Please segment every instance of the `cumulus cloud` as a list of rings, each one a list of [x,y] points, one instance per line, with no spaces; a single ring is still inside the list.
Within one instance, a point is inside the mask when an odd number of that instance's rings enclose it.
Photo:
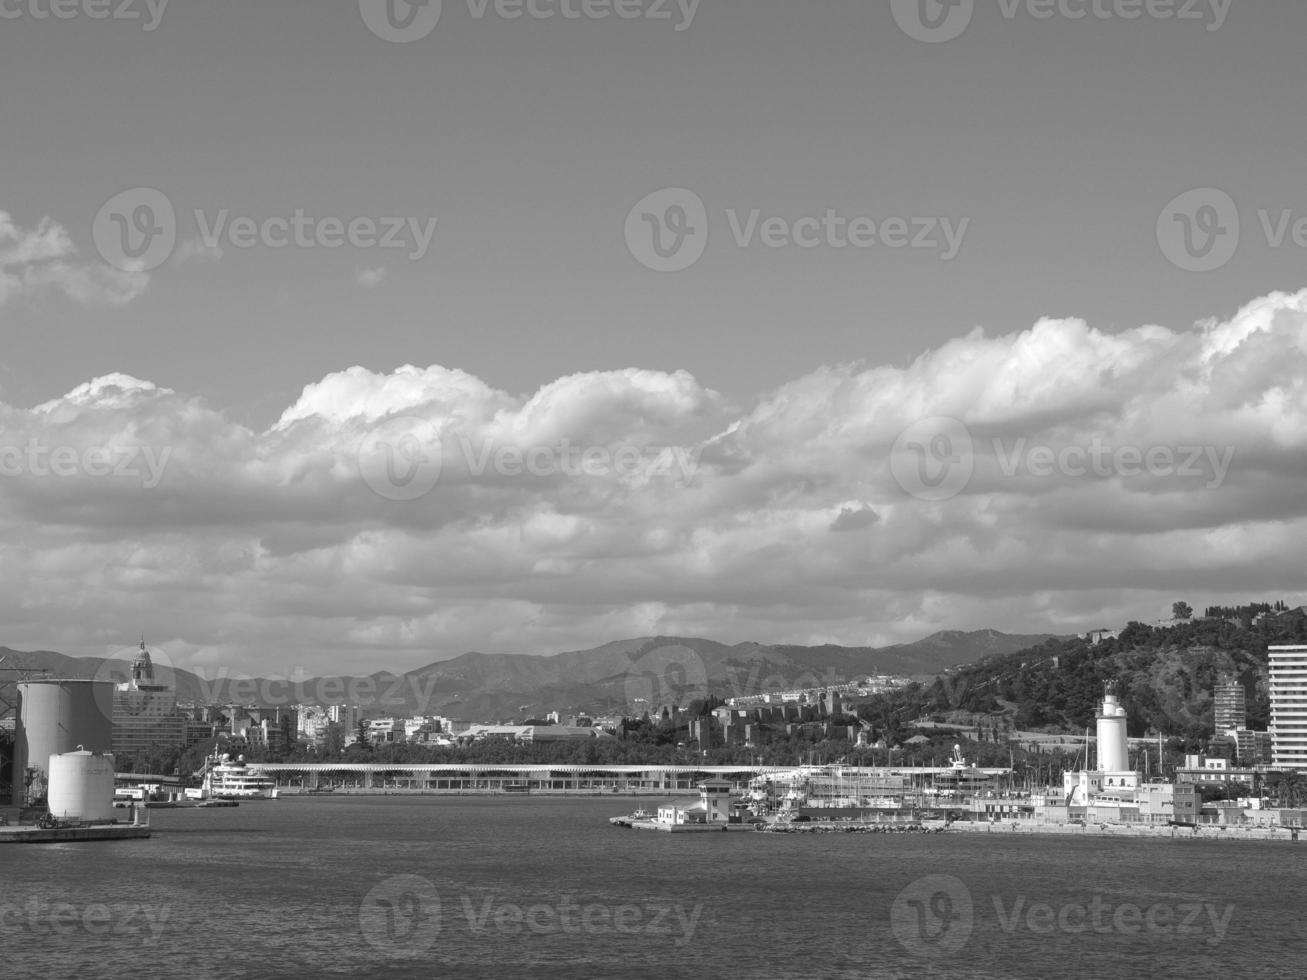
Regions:
[[[83,263],[75,260],[77,250],[65,229],[46,216],[35,228],[19,227],[7,212],[0,211],[0,307],[10,300],[25,296],[34,296],[50,290],[60,292],[83,306],[123,306],[142,295],[148,287],[149,275],[139,271],[123,271],[101,263]]]
[[[961,336],[903,367],[837,364],[798,377],[740,409],[688,373],[632,369],[569,375],[517,396],[455,368],[404,366],[386,374],[355,366],[312,382],[267,430],[249,429],[197,398],[121,373],[96,379],[29,410],[0,403],[0,524],[8,560],[0,566],[0,613],[13,631],[6,641],[91,653],[145,628],[202,664],[220,656],[247,670],[409,667],[470,649],[528,652],[574,649],[633,634],[695,634],[761,641],[891,643],[949,627],[1068,632],[1163,616],[1176,598],[1195,604],[1256,596],[1302,600],[1298,552],[1307,538],[1307,292],[1262,297],[1227,319],[1179,329],[1150,325],[1109,335],[1079,320],[1044,320],[1022,331]],[[49,228],[12,246],[30,261],[63,248]]]

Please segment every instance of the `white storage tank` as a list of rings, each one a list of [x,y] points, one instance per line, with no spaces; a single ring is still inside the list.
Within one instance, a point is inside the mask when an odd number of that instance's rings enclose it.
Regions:
[[[28,767],[35,768],[31,789],[34,797],[46,796],[48,779],[47,762],[52,755],[70,752],[81,746],[93,751],[110,752],[112,748],[112,702],[114,686],[110,681],[56,680],[26,680],[18,684],[19,702],[15,736],[14,778],[14,806],[24,803],[26,771]]]
[[[48,810],[55,818],[63,820],[79,820],[85,822],[109,822],[113,820],[114,780],[114,756],[82,750],[53,755],[49,759]]]

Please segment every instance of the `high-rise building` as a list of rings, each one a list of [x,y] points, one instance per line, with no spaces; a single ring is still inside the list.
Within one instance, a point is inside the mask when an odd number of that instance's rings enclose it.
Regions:
[[[1246,694],[1243,685],[1237,679],[1228,677],[1220,680],[1216,685],[1214,693],[1214,730],[1219,734],[1246,728]]]
[[[112,751],[116,756],[148,750],[155,745],[172,748],[185,744],[186,736],[185,719],[179,710],[175,690],[156,678],[150,654],[142,640],[139,652],[132,665],[130,678],[115,687],[112,710]]]
[[[1307,645],[1269,646],[1270,688],[1270,728],[1273,744],[1273,764],[1276,768],[1293,769],[1307,769]]]

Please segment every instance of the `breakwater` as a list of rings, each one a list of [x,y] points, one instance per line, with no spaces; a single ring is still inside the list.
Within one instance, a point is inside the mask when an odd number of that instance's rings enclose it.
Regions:
[[[973,822],[956,821],[942,829],[951,833],[991,833],[1011,836],[1017,834],[1150,838],[1220,840],[1270,840],[1296,842],[1302,832],[1301,828],[1223,826],[1215,825],[1184,826],[1117,824],[1065,824],[1028,821]]]
[[[849,833],[904,834],[927,834],[944,832],[942,826],[931,827],[921,824],[901,824],[850,822],[821,822],[807,823],[777,822],[758,826],[758,831],[764,833],[808,834]]]

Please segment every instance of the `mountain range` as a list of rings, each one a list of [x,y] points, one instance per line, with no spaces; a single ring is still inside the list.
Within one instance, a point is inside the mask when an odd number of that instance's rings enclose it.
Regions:
[[[728,645],[704,638],[640,637],[550,656],[469,653],[400,674],[387,671],[357,676],[247,677],[224,672],[205,675],[159,665],[156,679],[174,686],[180,701],[275,705],[349,703],[362,705],[368,714],[436,714],[464,720],[488,721],[538,717],[550,711],[593,714],[657,712],[663,705],[687,702],[709,694],[724,698],[843,683],[875,673],[928,678],[955,666],[1040,645],[1052,635],[1012,635],[985,629],[971,632],[941,631],[916,642],[879,648],[868,647],[773,645],[751,642]],[[0,686],[21,676],[7,668],[49,672],[46,676],[124,680],[130,659],[73,658],[51,651],[20,652],[0,646]]]

